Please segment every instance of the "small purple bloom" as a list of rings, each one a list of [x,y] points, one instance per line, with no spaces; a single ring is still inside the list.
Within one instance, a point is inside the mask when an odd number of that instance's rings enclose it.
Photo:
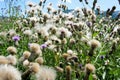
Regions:
[[[103,58],[106,56],[102,55],[100,57],[101,59],[105,59]]]
[[[11,38],[15,41],[19,41],[20,39],[20,37],[18,36],[14,36]]]
[[[78,65],[80,69],[81,69],[83,65],[81,64]]]
[[[88,27],[91,27],[92,26],[92,22],[87,21],[86,23]]]
[[[47,47],[47,45],[46,44],[42,44],[41,47],[43,49]]]

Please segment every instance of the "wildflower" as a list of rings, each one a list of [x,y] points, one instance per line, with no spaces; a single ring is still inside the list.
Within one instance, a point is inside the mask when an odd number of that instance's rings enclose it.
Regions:
[[[40,66],[40,70],[39,71],[36,75],[37,80],[55,80],[56,78],[56,71],[52,68],[45,66]]]
[[[17,49],[13,46],[11,46],[7,48],[7,50],[10,54],[15,55],[17,53]]]
[[[11,38],[15,41],[19,41],[20,39],[20,37],[18,36],[14,36]]]
[[[21,73],[14,67],[10,65],[0,65],[0,80],[22,80],[21,77]]]
[[[104,55],[101,55],[100,58],[101,59],[103,60],[105,57]]]
[[[46,44],[42,44],[41,47],[43,49],[47,47],[47,45]]]

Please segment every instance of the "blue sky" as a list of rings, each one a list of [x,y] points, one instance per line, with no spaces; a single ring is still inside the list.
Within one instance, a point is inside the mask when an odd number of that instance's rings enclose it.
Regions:
[[[100,6],[101,10],[105,11],[109,8],[113,8],[111,7],[115,5],[117,8],[116,10],[120,10],[120,6],[118,2],[118,0],[98,0],[97,6]],[[83,4],[78,1],[80,0],[71,0],[71,2],[70,4],[69,2],[65,4],[70,8],[68,9],[73,9],[77,7],[81,7],[82,9],[83,5]],[[21,6],[23,10],[25,6],[25,4],[27,1],[32,1],[36,3],[39,3],[40,0],[19,0],[19,3]],[[52,2],[53,3],[53,7],[56,8],[57,4],[60,3],[60,0],[47,0],[46,4],[49,4],[47,3]],[[4,0],[0,0],[0,9],[3,8],[7,7],[6,6]],[[89,4],[89,6],[85,5],[85,7],[90,8],[91,5],[92,7],[92,4],[93,0],[88,0]],[[1,10],[0,12],[1,14]],[[84,4],[85,4],[85,3],[84,2]]]

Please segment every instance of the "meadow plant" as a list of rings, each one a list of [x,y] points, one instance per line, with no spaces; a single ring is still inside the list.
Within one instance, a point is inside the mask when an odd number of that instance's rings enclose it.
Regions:
[[[40,0],[39,3],[28,2],[26,11],[24,16],[20,16],[16,19],[8,20],[9,25],[6,23],[0,23],[0,29],[1,27],[0,34],[0,80],[119,80],[120,70],[120,53],[119,55],[120,47],[120,18],[119,20],[120,14],[118,14],[116,18],[112,18],[111,14],[112,15],[116,8],[115,6],[114,6],[106,11],[106,14],[102,13],[100,8],[96,6],[97,0],[93,1],[92,9],[82,8],[77,8],[70,12],[66,12],[69,8],[65,3],[71,0],[63,0],[58,4],[58,8],[54,8],[52,3],[49,3],[46,7],[46,0]],[[89,1],[85,0],[79,0],[82,4],[84,1],[86,5],[89,5]],[[46,11],[43,10],[46,9]]]

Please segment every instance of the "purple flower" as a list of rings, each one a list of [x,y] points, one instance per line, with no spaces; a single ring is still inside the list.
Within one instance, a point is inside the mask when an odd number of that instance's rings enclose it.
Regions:
[[[46,44],[42,44],[41,47],[43,49],[47,47],[47,45]]]
[[[92,26],[92,22],[87,21],[86,23],[88,27],[91,27]]]
[[[100,58],[103,59],[106,57],[103,55],[101,55]]]
[[[84,66],[81,64],[78,65],[80,69]]]
[[[20,37],[18,36],[14,36],[11,38],[15,41],[19,41],[20,39]]]

